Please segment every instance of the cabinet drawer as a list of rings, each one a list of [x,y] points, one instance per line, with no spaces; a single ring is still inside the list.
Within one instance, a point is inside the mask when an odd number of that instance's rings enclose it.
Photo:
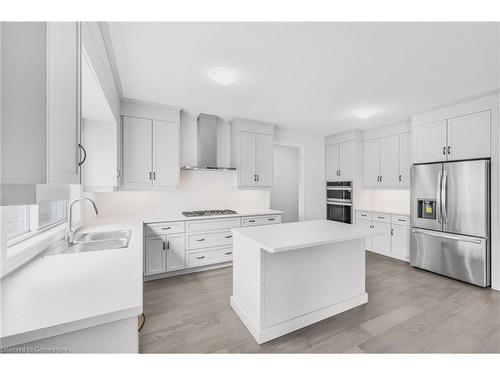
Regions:
[[[409,226],[410,224],[410,217],[408,216],[396,215],[392,215],[392,224],[405,226]]]
[[[187,251],[186,254],[186,267],[188,268],[201,266],[206,265],[225,262],[232,261],[232,247],[226,247],[222,248],[212,249],[207,250]]]
[[[356,219],[366,220],[370,221],[372,218],[372,213],[367,211],[356,211]]]
[[[183,233],[185,230],[184,223],[182,220],[177,222],[169,222],[155,223],[151,223],[146,225],[146,235],[151,235],[155,234],[160,235],[164,234]]]
[[[372,215],[372,219],[374,222],[391,223],[391,215],[382,213],[373,212]]]
[[[186,237],[187,249],[193,249],[204,248],[217,246],[232,245],[232,235],[231,231],[221,231],[217,232],[213,232],[199,233],[187,234]]]
[[[273,224],[277,224],[281,223],[281,215],[272,215],[268,216],[261,216],[243,217],[241,220],[241,226],[245,227],[252,226],[266,225]]]
[[[186,221],[186,232],[208,231],[215,230],[221,230],[226,229],[228,230],[232,228],[240,227],[240,217],[235,218],[217,219],[198,220]]]

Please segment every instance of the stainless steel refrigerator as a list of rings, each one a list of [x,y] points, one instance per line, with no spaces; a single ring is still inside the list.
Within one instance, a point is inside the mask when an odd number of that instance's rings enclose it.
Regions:
[[[487,159],[466,161],[415,165],[411,169],[411,222],[410,265],[484,287],[490,285],[490,164]]]

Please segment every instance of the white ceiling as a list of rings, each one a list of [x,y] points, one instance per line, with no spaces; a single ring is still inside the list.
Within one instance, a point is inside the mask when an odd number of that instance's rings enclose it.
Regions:
[[[110,31],[124,97],[132,98],[192,108],[224,116],[238,116],[274,122],[281,126],[325,135],[355,128],[364,129],[407,120],[411,114],[467,97],[499,88],[499,23],[143,23],[127,22],[123,23],[110,23]],[[210,80],[209,71],[215,67],[231,67],[239,73],[240,79],[231,86],[219,86]],[[373,107],[380,110],[369,120],[358,120],[351,111],[365,107]]]

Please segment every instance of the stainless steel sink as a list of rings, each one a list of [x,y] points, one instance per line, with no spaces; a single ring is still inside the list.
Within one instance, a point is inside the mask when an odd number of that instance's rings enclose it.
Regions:
[[[119,239],[103,240],[84,242],[78,242],[71,246],[67,246],[61,253],[63,254],[67,254],[83,252],[102,250],[111,249],[115,249],[126,248],[128,245],[128,239],[122,238]]]
[[[70,245],[64,240],[59,241],[55,244],[47,251],[46,255],[67,254],[102,250],[128,248],[128,246],[132,231],[130,230],[123,230],[121,231],[93,232],[80,234],[77,238],[74,244]]]
[[[130,238],[131,232],[130,230],[124,230],[120,231],[98,232],[85,233],[80,235],[76,238],[76,242],[81,242],[100,241],[107,240],[126,239],[128,240]]]

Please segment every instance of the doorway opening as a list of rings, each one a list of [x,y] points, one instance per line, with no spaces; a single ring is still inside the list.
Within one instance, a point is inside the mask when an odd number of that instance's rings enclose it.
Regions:
[[[302,193],[302,181],[303,177],[302,168],[302,147],[298,145],[285,144],[275,143],[273,149],[273,184],[271,189],[270,208],[283,211],[282,220],[283,223],[292,222],[303,220]]]

